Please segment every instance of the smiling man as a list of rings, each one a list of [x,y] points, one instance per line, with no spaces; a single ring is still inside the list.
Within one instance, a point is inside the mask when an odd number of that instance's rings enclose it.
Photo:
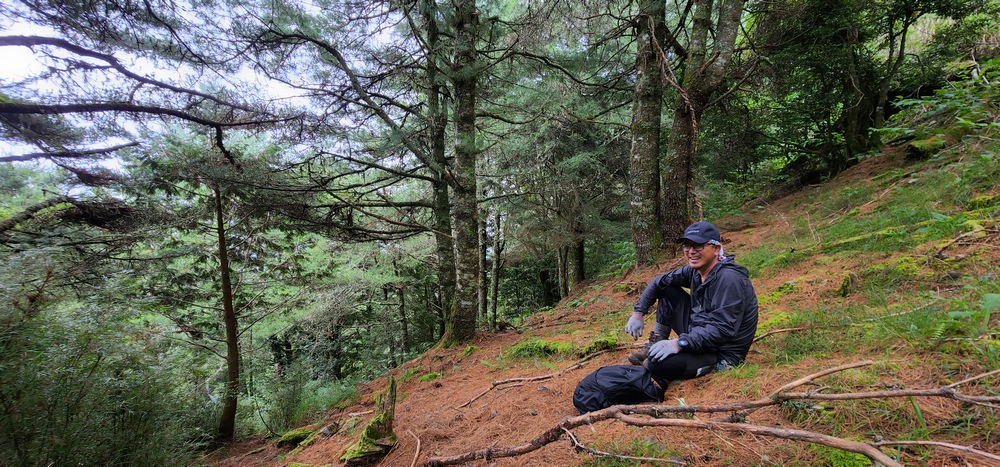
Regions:
[[[656,383],[665,389],[667,381],[692,378],[740,364],[744,361],[756,332],[758,312],[758,301],[746,269],[724,255],[719,230],[710,222],[696,222],[686,229],[683,237],[676,240],[682,245],[687,265],[659,276],[644,289],[625,328],[626,332],[636,340],[642,335],[645,314],[655,301],[657,305],[656,320],[649,344],[642,351],[629,355],[629,361],[636,365],[642,365],[650,371]],[[669,339],[672,330],[677,337]]]

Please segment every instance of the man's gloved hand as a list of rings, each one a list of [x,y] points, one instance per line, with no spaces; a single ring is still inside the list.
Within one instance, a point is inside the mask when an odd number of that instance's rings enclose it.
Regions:
[[[676,339],[671,339],[669,340],[662,340],[652,344],[648,353],[649,358],[653,361],[660,361],[671,355],[678,353],[680,349]]]
[[[644,327],[643,314],[639,312],[634,312],[632,316],[628,321],[625,327],[625,331],[636,340],[642,335]]]

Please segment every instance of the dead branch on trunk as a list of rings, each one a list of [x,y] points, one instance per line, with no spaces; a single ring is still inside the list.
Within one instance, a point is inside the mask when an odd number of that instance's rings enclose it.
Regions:
[[[601,354],[609,352],[611,350],[618,350],[617,346],[615,349],[607,349],[592,353],[583,358],[576,363],[562,370],[550,374],[533,377],[519,378],[511,378],[492,382],[491,386],[467,402],[455,408],[461,408],[466,407],[486,394],[490,391],[501,385],[514,382],[527,382],[547,380],[553,378],[558,375],[572,370],[581,366],[591,359]]]
[[[840,401],[879,398],[916,397],[942,397],[969,403],[991,406],[1000,402],[1000,396],[973,396],[958,394],[956,385],[993,375],[996,371],[973,377],[952,385],[929,389],[911,389],[835,394],[820,394],[820,390],[809,392],[792,393],[786,392],[809,382],[819,377],[844,370],[872,364],[872,361],[863,361],[839,366],[811,374],[786,384],[765,398],[740,403],[709,406],[619,405],[565,419],[535,438],[525,443],[507,448],[489,447],[452,456],[431,457],[428,461],[429,465],[455,465],[479,459],[490,459],[517,456],[531,452],[560,439],[565,432],[579,426],[588,425],[604,420],[615,419],[634,426],[661,426],[750,433],[766,436],[814,443],[864,455],[873,460],[889,466],[899,466],[897,462],[877,449],[882,444],[857,442],[803,430],[784,429],[741,423],[752,412],[768,406],[777,406],[791,400]],[[664,418],[667,414],[718,413],[724,412],[734,414],[721,420],[708,421],[677,418]],[[958,446],[966,452],[977,453],[975,449]],[[640,418],[635,415],[643,415],[651,418]]]

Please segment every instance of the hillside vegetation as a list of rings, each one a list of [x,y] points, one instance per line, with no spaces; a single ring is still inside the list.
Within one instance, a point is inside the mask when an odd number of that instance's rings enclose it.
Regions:
[[[965,128],[954,116],[933,121],[925,100],[900,125],[899,140],[880,155],[864,159],[828,182],[809,186],[781,199],[754,202],[738,213],[714,220],[722,230],[726,251],[749,269],[761,304],[758,338],[745,364],[732,370],[670,385],[663,405],[706,407],[760,400],[798,379],[844,365],[855,365],[805,380],[787,390],[826,395],[883,392],[876,397],[841,400],[792,400],[744,413],[744,424],[787,430],[801,430],[864,443],[885,443],[880,450],[905,465],[995,465],[997,460],[955,447],[964,446],[997,456],[1000,451],[998,425],[1000,289],[1000,241],[996,219],[1000,214],[998,145],[990,136],[995,123]],[[865,456],[808,442],[748,432],[675,427],[634,427],[614,418],[580,425],[562,433],[555,443],[531,442],[577,414],[572,404],[573,390],[582,377],[604,365],[621,364],[635,345],[621,330],[644,283],[681,263],[670,259],[653,268],[616,274],[575,286],[572,295],[551,309],[540,310],[506,332],[480,333],[467,347],[434,348],[374,381],[358,386],[353,395],[330,408],[321,422],[306,428],[328,431],[297,446],[272,439],[254,439],[205,456],[198,462],[217,465],[335,465],[372,416],[372,402],[393,377],[399,386],[395,415],[396,445],[378,465],[411,465],[488,448],[499,450],[520,446],[524,455],[468,462],[464,465],[640,465],[641,461],[620,456],[652,458],[678,465],[870,465]],[[723,420],[734,412],[662,415],[668,419],[703,422]],[[939,396],[953,389],[959,395],[991,398],[993,403],[972,403]],[[926,390],[921,394],[901,396],[906,390]],[[896,441],[931,442],[926,444],[891,444]],[[593,356],[603,344],[614,348]]]

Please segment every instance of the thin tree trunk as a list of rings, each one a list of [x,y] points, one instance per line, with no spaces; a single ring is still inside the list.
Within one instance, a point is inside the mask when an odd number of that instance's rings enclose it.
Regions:
[[[487,259],[488,242],[487,225],[487,216],[485,210],[479,210],[479,227],[478,231],[479,247],[479,254],[478,261],[480,274],[478,279],[477,286],[479,319],[485,322],[487,311],[489,278],[488,275],[489,271]]]
[[[499,287],[500,274],[503,262],[502,258],[502,254],[505,247],[505,242],[501,233],[501,217],[498,211],[494,217],[495,227],[496,229],[493,246],[494,257],[493,258],[490,289],[491,289],[489,305],[491,320],[491,325],[493,329],[497,329],[498,318],[497,314]]]
[[[657,43],[662,44],[660,32],[663,28],[665,5],[664,0],[645,0],[641,6],[636,25],[637,37],[636,79],[632,123],[632,142],[630,162],[630,217],[633,240],[636,253],[636,267],[643,267],[652,263],[663,239],[659,232],[660,175],[659,171],[662,87],[660,77]]]
[[[586,280],[585,269],[585,241],[582,235],[578,235],[573,247],[574,258],[573,265],[573,284],[579,284]]]
[[[408,326],[406,314],[405,295],[405,287],[401,284],[396,287],[398,305],[398,309],[401,326],[401,348],[403,352],[407,352],[409,349],[409,343]]]
[[[233,439],[235,430],[235,420],[237,411],[240,373],[240,355],[238,343],[238,324],[233,299],[233,293],[224,220],[221,190],[217,186],[213,188],[215,199],[215,207],[217,222],[219,265],[221,282],[227,350],[227,375],[224,405],[219,427],[219,441],[229,441]]]
[[[568,247],[564,246],[560,246],[557,251],[557,272],[559,295],[560,298],[566,298],[569,294],[568,261]]]
[[[477,155],[475,122],[477,73],[476,29],[478,13],[473,0],[457,0],[454,18],[455,50],[452,79],[455,96],[455,145],[454,186],[455,197],[453,209],[457,258],[457,277],[453,310],[447,325],[442,344],[448,346],[469,340],[474,336],[477,312],[478,250],[478,212],[476,202],[476,161]]]

